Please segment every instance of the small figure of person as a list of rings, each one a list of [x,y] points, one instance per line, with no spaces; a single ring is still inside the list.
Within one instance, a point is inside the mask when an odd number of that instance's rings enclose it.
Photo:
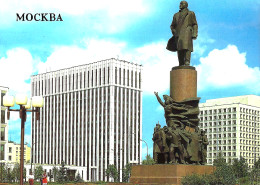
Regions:
[[[155,95],[158,101],[163,107],[165,112],[164,116],[165,116],[167,126],[171,127],[173,125],[170,125],[174,122],[172,120],[174,117],[173,110],[173,106],[174,102],[172,98],[171,97],[167,95],[163,95],[163,100],[164,98],[165,102],[162,101],[158,94],[158,92],[154,92]]]
[[[196,126],[195,131],[196,132],[192,132],[190,138],[190,142],[188,146],[188,152],[190,155],[189,162],[190,164],[194,164],[199,165],[200,163],[201,158],[200,155],[201,138],[200,135],[201,131],[198,126],[197,128]]]
[[[47,175],[45,171],[44,172],[42,176],[42,183],[43,185],[47,185]]]
[[[207,145],[209,144],[206,134],[205,136],[205,132],[203,129],[201,132],[201,164],[204,165],[205,165],[207,156]]]
[[[34,183],[34,176],[32,172],[33,171],[31,171],[28,177],[29,181],[29,185],[33,185]]]
[[[40,178],[40,184],[43,185],[42,178]]]
[[[174,124],[173,125],[172,127],[168,127],[168,131],[166,135],[167,141],[168,141],[169,149],[169,154],[170,162],[168,163],[178,163],[183,164],[185,163],[184,158],[184,148],[181,142],[182,139],[180,133]],[[178,162],[176,161],[176,157],[178,156]]]
[[[156,163],[162,163],[160,162],[167,163],[168,161],[168,154],[169,150],[166,141],[166,136],[164,130],[165,129],[162,129],[160,124],[158,123],[155,128],[152,140],[154,141],[153,148],[153,158]],[[163,159],[159,156],[163,155]]]

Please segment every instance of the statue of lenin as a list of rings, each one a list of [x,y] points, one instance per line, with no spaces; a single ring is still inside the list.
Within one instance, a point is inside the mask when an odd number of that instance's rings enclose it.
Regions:
[[[171,51],[177,51],[179,63],[179,66],[189,66],[190,64],[191,53],[193,50],[193,39],[196,39],[198,34],[198,27],[195,14],[194,12],[188,10],[188,3],[185,1],[181,1],[179,6],[180,10],[175,14],[174,14],[172,23],[170,27],[173,35],[168,42],[167,46],[166,48]]]

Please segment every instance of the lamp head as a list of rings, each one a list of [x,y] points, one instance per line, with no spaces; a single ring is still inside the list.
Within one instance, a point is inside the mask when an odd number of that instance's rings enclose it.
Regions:
[[[44,107],[43,106],[43,97],[41,96],[36,96],[32,97],[32,106],[38,108]]]
[[[3,96],[3,105],[7,107],[13,107],[15,103],[14,98],[13,96],[12,96],[7,95]]]
[[[16,104],[21,105],[26,105],[27,104],[27,100],[28,100],[27,96],[23,94],[17,94],[15,98],[15,100]]]
[[[28,99],[27,104],[25,106],[26,109],[30,109],[31,107],[31,101],[32,100]]]

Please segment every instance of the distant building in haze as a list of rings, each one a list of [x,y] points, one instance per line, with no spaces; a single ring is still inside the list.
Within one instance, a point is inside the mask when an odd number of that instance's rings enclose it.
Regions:
[[[59,70],[33,76],[31,77],[32,96],[36,96],[40,95],[44,97],[44,106],[41,110],[40,117],[40,121],[36,121],[34,115],[32,115],[32,143],[35,143],[33,150],[33,163],[49,164],[50,165],[60,164],[63,160],[67,166],[79,167],[77,170],[84,180],[89,181],[104,181],[108,180],[105,171],[109,165],[115,165],[119,172],[120,177],[122,180],[122,170],[127,163],[132,163],[141,164],[141,159],[142,117],[142,93],[141,89],[142,73],[142,66],[125,61],[114,59],[110,59],[92,63]]]
[[[206,130],[206,132],[209,142],[207,153],[207,164],[213,164],[214,159],[221,153],[227,162],[233,163],[233,159],[237,158],[244,157],[249,165],[249,168],[253,166],[255,161],[259,159],[260,155],[260,96],[252,95],[247,95],[245,96],[241,96],[224,98],[208,100],[206,102],[199,105],[200,109],[200,127]]]

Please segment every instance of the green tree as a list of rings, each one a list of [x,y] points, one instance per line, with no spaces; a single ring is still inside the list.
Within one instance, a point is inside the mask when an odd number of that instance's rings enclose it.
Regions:
[[[260,157],[255,163],[250,174],[251,179],[257,183],[260,182]]]
[[[225,159],[223,157],[219,156],[214,162],[214,167],[215,165],[216,169],[213,174],[209,174],[201,175],[195,174],[189,175],[183,178],[181,182],[182,182],[183,185],[234,185],[236,184],[236,180],[235,175],[230,164],[227,164]]]
[[[9,169],[8,171],[7,165],[5,163],[1,163],[0,168],[0,178],[1,176],[0,182],[12,182],[13,180],[11,174]]]
[[[15,163],[13,170],[12,168],[12,173],[11,171],[13,178],[14,176],[14,181],[17,182],[19,181],[20,177],[20,165],[17,163]]]
[[[19,163],[15,163],[14,167],[11,173],[12,173],[11,176],[14,180],[15,182],[19,182],[20,180],[20,164]],[[23,172],[23,176],[25,180],[26,177],[26,170],[24,167]]]
[[[127,163],[126,165],[122,170],[122,181],[124,182],[128,182],[131,174],[131,166],[132,168],[131,164]]]
[[[248,169],[249,171],[248,165],[246,161],[242,156],[240,159],[234,159],[232,166],[233,171],[236,177],[239,178],[246,177],[248,174]]]
[[[149,155],[145,157],[147,158],[141,162],[143,163],[141,164],[146,165],[151,165],[155,164],[155,162],[153,158]]]
[[[6,182],[10,182],[11,183],[15,181],[15,179],[14,174],[13,174],[11,169],[9,167],[9,170],[6,166],[6,176],[4,175],[2,176],[5,176],[5,180]]]
[[[183,177],[181,181],[182,185],[205,185],[206,183],[202,176],[197,174],[193,174],[191,175],[190,175]]]
[[[256,168],[260,169],[260,156],[256,162],[255,161],[254,168]]]
[[[36,181],[41,179],[44,171],[42,166],[37,166],[35,169],[34,178]]]
[[[119,178],[119,176],[117,168],[116,169],[115,165],[109,165],[106,170],[106,176],[111,177],[114,179],[114,182],[118,182]]]
[[[63,184],[67,182],[68,181],[67,170],[68,170],[65,166],[64,160],[63,162],[62,160],[61,166],[59,170],[57,178],[58,182]]]
[[[5,163],[0,163],[0,182],[4,182],[4,177],[5,179],[4,173],[6,176],[5,171]]]
[[[215,160],[214,161],[214,166],[216,166],[216,171],[215,169],[214,176],[216,177],[217,183],[225,185],[235,185],[236,183],[236,178],[231,165],[227,164],[225,159],[221,156],[220,156]]]
[[[54,182],[57,181],[59,170],[55,165],[52,170],[53,172],[53,176]]]

